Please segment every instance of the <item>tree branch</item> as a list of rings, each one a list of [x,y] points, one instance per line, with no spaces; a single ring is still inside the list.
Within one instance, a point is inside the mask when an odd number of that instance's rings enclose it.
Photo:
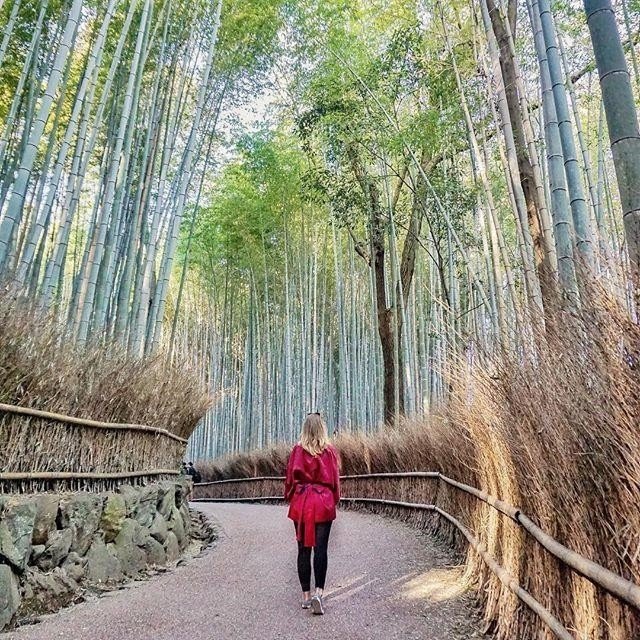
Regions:
[[[363,245],[356,237],[351,227],[347,227],[348,233],[352,239],[356,253],[362,257],[369,266],[371,266],[371,261],[370,257],[366,252]]]

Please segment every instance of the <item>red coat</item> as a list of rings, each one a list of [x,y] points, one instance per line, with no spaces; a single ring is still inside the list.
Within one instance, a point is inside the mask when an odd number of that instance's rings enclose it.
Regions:
[[[319,455],[313,456],[298,444],[293,449],[288,460],[284,492],[285,500],[290,504],[288,517],[297,523],[297,539],[302,542],[302,529],[300,525],[304,523],[304,547],[315,547],[315,523],[333,521],[336,517],[336,505],[340,498],[340,488],[338,456],[334,447],[330,445]]]

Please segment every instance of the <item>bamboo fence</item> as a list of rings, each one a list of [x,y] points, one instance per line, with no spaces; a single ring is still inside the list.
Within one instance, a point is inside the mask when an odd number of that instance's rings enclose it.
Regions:
[[[529,543],[541,545],[559,564],[581,576],[617,600],[635,616],[640,612],[640,586],[566,547],[543,530],[517,508],[480,489],[457,481],[438,472],[406,472],[402,473],[378,473],[342,476],[342,503],[363,507],[427,524],[425,519],[416,518],[415,513],[431,519],[431,527],[451,536],[450,541],[460,548],[460,536],[473,548],[492,573],[514,594],[541,619],[554,636],[563,640],[576,640],[576,636],[542,603],[530,593],[488,551],[481,534],[473,532],[466,522],[478,522],[478,508],[484,509],[480,519],[488,522],[492,512],[504,517],[506,525],[518,529],[526,535]],[[285,477],[256,477],[222,480],[198,484],[195,488],[195,499],[202,501],[270,501],[282,500],[282,484]]]
[[[52,490],[105,490],[111,488],[124,480],[135,484],[153,480],[172,478],[179,474],[179,467],[188,441],[162,428],[140,425],[101,422],[0,403],[0,492],[5,493],[23,493]]]

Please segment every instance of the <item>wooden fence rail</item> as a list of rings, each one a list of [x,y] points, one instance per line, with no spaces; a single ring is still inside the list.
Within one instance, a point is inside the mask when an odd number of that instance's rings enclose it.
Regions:
[[[85,488],[91,488],[94,484],[102,490],[107,484],[125,480],[142,482],[149,478],[168,478],[178,475],[178,469],[188,441],[163,428],[144,425],[104,422],[0,403],[0,488],[4,492],[42,491],[51,489],[64,490],[67,485],[77,488],[78,482]]]
[[[123,472],[103,473],[79,472],[44,472],[0,473],[0,481],[25,480],[48,480],[52,481],[67,480],[110,480],[134,478],[148,476],[169,476],[180,475],[180,471],[173,469],[153,469],[149,470]]]
[[[188,441],[163,428],[134,424],[102,422],[89,419],[75,417],[23,407],[0,403],[0,414],[5,413],[37,418],[53,422],[96,429],[145,432],[169,438],[186,445]]]
[[[398,480],[404,478],[421,478],[435,480],[470,495],[488,505],[514,522],[563,564],[622,601],[640,610],[640,586],[570,549],[545,532],[517,508],[473,486],[459,482],[438,472],[401,472],[397,473],[377,473],[340,476],[343,481],[377,479]],[[353,496],[348,496],[341,499],[348,503],[370,504],[398,508],[428,511],[436,513],[456,528],[476,551],[498,579],[537,615],[557,637],[563,640],[575,640],[573,636],[552,613],[521,586],[486,550],[485,546],[456,517],[434,504],[424,504],[405,501]],[[250,497],[228,496],[207,497],[203,494],[223,491],[225,486],[232,487],[238,483],[269,483],[271,487],[285,480],[282,476],[238,478],[195,484],[195,500],[210,501],[268,501],[283,500],[282,495],[258,496]]]

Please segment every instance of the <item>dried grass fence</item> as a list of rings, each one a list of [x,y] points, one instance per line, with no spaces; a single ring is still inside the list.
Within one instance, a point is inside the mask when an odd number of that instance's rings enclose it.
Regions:
[[[509,554],[512,549],[535,546],[548,556],[547,561],[552,563],[560,576],[572,573],[573,585],[583,582],[586,589],[596,589],[606,608],[613,614],[611,620],[604,620],[610,638],[629,640],[638,637],[640,605],[640,586],[566,547],[539,527],[517,508],[477,488],[457,481],[437,472],[397,472],[361,474],[342,476],[343,504],[396,517],[433,532],[461,551],[468,545],[470,557],[475,550],[476,557],[499,581],[504,589],[509,591],[534,613],[553,637],[563,640],[572,640],[595,637],[575,628],[562,611],[556,613],[554,605],[526,589],[531,588],[527,567],[515,564],[520,570],[513,574],[502,565],[514,566]],[[281,501],[284,477],[276,476],[229,479],[203,483],[195,486],[196,501]],[[506,537],[518,538],[517,544],[501,546],[495,542]],[[467,579],[474,574],[474,562],[467,562]],[[532,629],[530,635],[520,635],[521,639],[538,637]],[[502,595],[499,590],[494,597]]]
[[[90,489],[100,491],[114,488],[124,480],[133,484],[177,476],[187,441],[165,429],[141,425],[101,422],[0,403],[0,492],[5,493],[25,493],[52,490],[60,491]]]
[[[120,343],[98,340],[80,347],[68,333],[64,319],[11,289],[0,287],[0,493],[23,493],[47,491],[110,490],[124,483],[136,484],[176,476],[185,451],[186,441],[213,401],[199,372],[187,362],[160,351],[150,356],[134,357]]]

